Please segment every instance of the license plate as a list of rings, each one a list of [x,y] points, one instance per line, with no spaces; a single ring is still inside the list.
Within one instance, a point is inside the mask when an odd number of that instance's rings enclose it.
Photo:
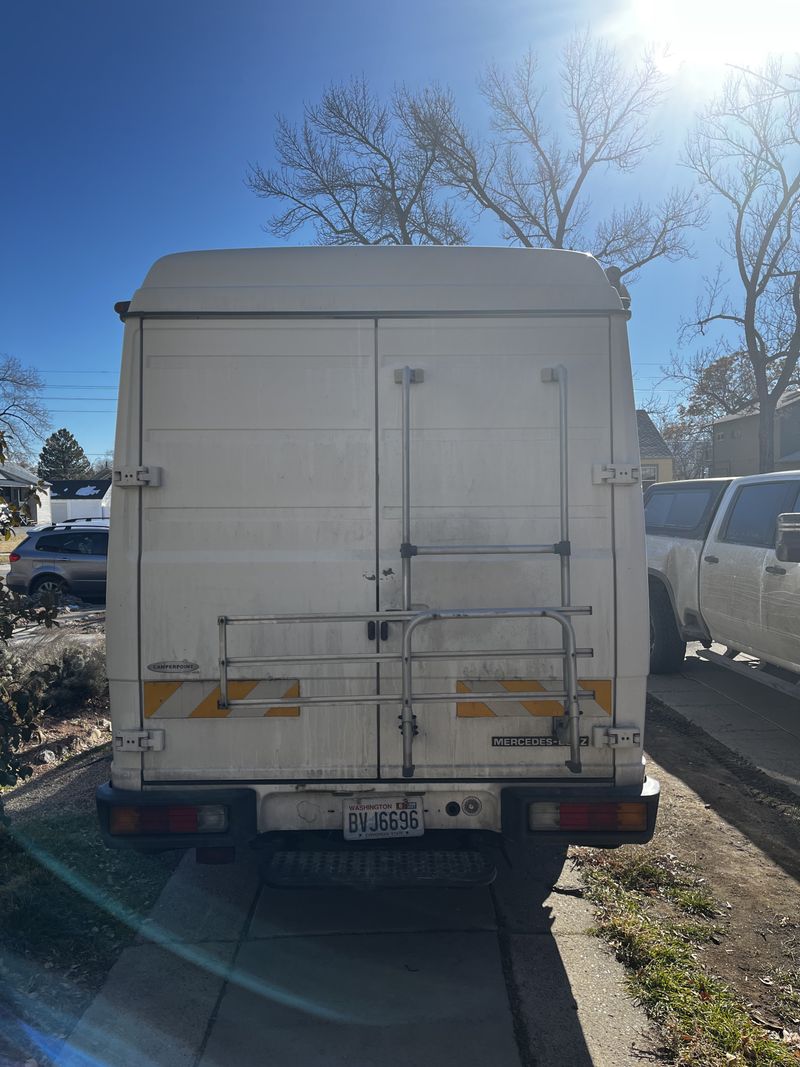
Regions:
[[[418,797],[410,798],[398,797],[345,798],[343,805],[343,823],[344,839],[353,841],[375,839],[416,837],[424,834],[422,799]]]

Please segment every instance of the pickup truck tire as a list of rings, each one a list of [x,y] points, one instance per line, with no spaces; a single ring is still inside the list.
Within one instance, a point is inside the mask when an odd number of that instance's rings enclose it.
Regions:
[[[656,585],[650,585],[650,674],[668,674],[677,672],[683,663],[686,652],[686,643],[681,637],[677,627],[672,606],[665,591]]]

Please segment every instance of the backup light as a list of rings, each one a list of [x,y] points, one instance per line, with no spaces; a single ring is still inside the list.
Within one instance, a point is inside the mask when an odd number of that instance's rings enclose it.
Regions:
[[[109,818],[110,833],[114,835],[134,835],[149,836],[224,832],[228,825],[227,808],[221,805],[189,805],[149,806],[111,807]]]
[[[645,832],[647,828],[647,805],[642,802],[535,802],[529,805],[528,819],[531,830],[584,832],[601,831]]]

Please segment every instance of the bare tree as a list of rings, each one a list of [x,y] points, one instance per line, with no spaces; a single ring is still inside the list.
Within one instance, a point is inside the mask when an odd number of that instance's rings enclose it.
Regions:
[[[694,478],[707,475],[710,464],[713,423],[723,416],[740,412],[752,407],[755,399],[755,387],[751,366],[744,353],[726,351],[721,344],[694,352],[687,357],[674,355],[668,365],[662,368],[664,378],[655,388],[645,406],[673,454],[675,478]],[[664,393],[661,388],[666,380],[679,386],[677,393]]]
[[[759,410],[759,460],[761,472],[774,469],[774,429],[776,404],[795,374],[800,354],[800,130],[800,63],[787,71],[779,60],[772,60],[761,71],[739,70],[730,78],[720,96],[703,111],[687,146],[687,163],[727,209],[728,233],[723,249],[728,260],[707,280],[692,321],[684,325],[684,333],[693,336],[722,331],[722,344],[730,351],[743,350],[750,364]]]
[[[102,455],[96,456],[92,465],[91,476],[100,479],[108,479],[112,478],[113,473],[114,453],[113,449],[107,449]]]
[[[506,241],[525,246],[590,250],[602,262],[619,266],[623,275],[630,275],[657,258],[676,260],[689,255],[691,230],[706,223],[706,209],[697,191],[672,190],[657,206],[647,206],[640,198],[600,214],[593,210],[588,191],[599,175],[609,170],[624,173],[634,171],[656,144],[649,121],[663,97],[664,81],[649,53],[633,68],[628,68],[609,44],[591,38],[588,31],[574,36],[562,53],[560,70],[562,127],[555,132],[544,117],[547,103],[536,56],[530,51],[509,74],[490,66],[478,85],[490,109],[493,135],[485,144],[472,135],[460,117],[452,94],[436,85],[416,97],[406,94],[404,110],[413,117],[419,143],[436,146],[442,180],[459,190],[481,213],[487,211],[498,217]]]
[[[272,234],[286,239],[308,223],[314,227],[317,243],[339,245],[410,244],[464,244],[470,236],[467,227],[454,210],[453,197],[445,195],[435,173],[440,149],[435,141],[419,142],[402,111],[403,92],[395,91],[389,103],[382,103],[362,78],[328,88],[317,105],[305,104],[303,125],[297,126],[279,114],[274,144],[280,166],[268,170],[252,164],[246,179],[247,186],[258,196],[282,205],[265,227]]]
[[[670,363],[661,369],[665,379],[678,384],[680,389],[675,402],[678,416],[703,420],[709,428],[714,420],[726,415],[735,414],[753,407],[756,401],[756,387],[751,364],[744,352],[729,350],[726,345],[718,341],[715,345],[694,351],[687,357],[673,355]]]
[[[10,457],[29,456],[34,440],[42,438],[50,425],[48,411],[41,398],[44,382],[38,371],[23,364],[17,357],[0,353],[0,428],[5,438],[5,451]]]

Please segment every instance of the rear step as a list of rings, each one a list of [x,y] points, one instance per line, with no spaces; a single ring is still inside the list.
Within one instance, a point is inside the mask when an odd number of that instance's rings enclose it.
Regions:
[[[488,885],[495,879],[497,871],[494,863],[478,850],[425,850],[371,849],[362,851],[325,850],[313,851],[274,851],[266,858],[262,871],[263,881],[274,887],[309,887],[348,886],[362,888],[397,887],[472,887]]]

